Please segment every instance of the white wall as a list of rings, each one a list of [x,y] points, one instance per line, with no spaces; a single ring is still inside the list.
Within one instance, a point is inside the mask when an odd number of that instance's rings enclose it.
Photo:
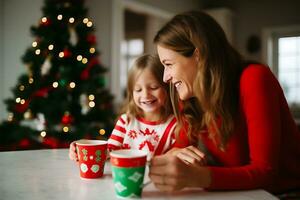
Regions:
[[[112,26],[112,5],[111,0],[87,0],[85,5],[88,9],[88,15],[92,20],[95,27],[95,34],[97,42],[97,47],[100,52],[101,52],[100,59],[101,63],[110,70],[111,66],[111,50],[112,36],[111,38],[112,32],[111,34]],[[112,72],[110,71],[109,70],[108,75]]]
[[[17,82],[17,78],[21,73],[26,72],[26,66],[22,63],[21,58],[25,52],[28,46],[30,46],[33,40],[33,38],[30,33],[30,26],[38,23],[38,21],[41,16],[41,12],[42,0],[28,0],[24,1],[14,0],[1,0],[3,10],[0,14],[0,18],[2,19],[1,31],[0,38],[2,39],[1,64],[1,85],[2,85],[0,93],[2,94],[1,98],[0,107],[0,118],[2,119],[7,117],[6,107],[2,100],[12,96],[11,89]]]
[[[0,101],[3,99],[4,84],[3,77],[4,72],[3,56],[3,47],[4,49],[3,42],[3,33],[4,27],[3,25],[4,17],[0,14]],[[0,119],[2,119],[2,114],[4,117],[4,112],[1,111],[4,111],[4,106],[2,102],[0,102],[0,114]],[[0,0],[0,13],[4,12],[4,5],[2,0]]]

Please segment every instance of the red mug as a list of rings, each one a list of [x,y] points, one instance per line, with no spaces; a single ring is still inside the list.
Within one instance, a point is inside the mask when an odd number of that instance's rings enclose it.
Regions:
[[[104,167],[107,155],[107,141],[101,140],[87,140],[84,139],[76,141],[76,145],[77,153],[79,161],[80,177],[83,178],[91,179],[95,178],[99,178],[103,176]]]

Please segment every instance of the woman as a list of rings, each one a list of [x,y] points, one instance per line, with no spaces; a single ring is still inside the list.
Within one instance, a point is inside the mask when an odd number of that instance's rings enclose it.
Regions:
[[[202,12],[192,11],[177,15],[166,24],[157,34],[154,39],[160,59],[164,67],[164,81],[173,85],[176,92],[170,91],[175,114],[181,127],[188,127],[188,135],[179,135],[178,140],[185,142],[186,148],[173,150],[165,155],[154,157],[151,162],[150,177],[158,188],[165,191],[179,190],[185,187],[199,187],[214,190],[234,190],[262,188],[275,193],[296,189],[300,189],[300,134],[292,117],[282,90],[278,82],[267,66],[256,63],[245,62],[240,55],[228,42],[223,31],[213,18]],[[202,153],[205,153],[207,165],[200,165],[198,161],[203,159]]]

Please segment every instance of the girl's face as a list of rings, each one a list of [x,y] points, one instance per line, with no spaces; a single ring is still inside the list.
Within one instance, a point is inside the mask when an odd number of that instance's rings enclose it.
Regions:
[[[161,108],[165,104],[167,96],[167,94],[165,90],[156,79],[149,69],[146,69],[140,73],[136,78],[136,81],[134,85],[133,92],[133,99],[135,104],[143,111],[144,117],[147,120],[153,120],[151,121],[157,120],[160,118],[160,114]]]
[[[175,87],[181,100],[186,100],[194,96],[193,91],[193,83],[195,79],[197,72],[197,63],[199,63],[195,52],[191,57],[186,57],[174,51],[158,45],[157,48],[158,53],[161,62],[164,66],[164,74],[163,78],[164,82],[171,82]]]

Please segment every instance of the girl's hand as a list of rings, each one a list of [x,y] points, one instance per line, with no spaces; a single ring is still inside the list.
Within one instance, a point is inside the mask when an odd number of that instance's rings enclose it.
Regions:
[[[193,164],[206,165],[207,163],[206,157],[204,153],[202,152],[197,148],[193,146],[189,146],[185,148],[173,148],[165,154],[174,155],[188,165],[191,164]]]
[[[69,150],[69,157],[70,159],[75,161],[78,162],[78,156],[76,150],[76,144],[74,140],[70,145]]]
[[[150,167],[149,176],[152,181],[157,188],[163,191],[173,191],[180,190],[186,187],[197,187],[204,188],[209,186],[211,181],[211,177],[209,169],[200,165],[192,162],[188,164],[178,158],[178,156],[170,154],[165,154],[160,156],[155,156],[151,161]]]

